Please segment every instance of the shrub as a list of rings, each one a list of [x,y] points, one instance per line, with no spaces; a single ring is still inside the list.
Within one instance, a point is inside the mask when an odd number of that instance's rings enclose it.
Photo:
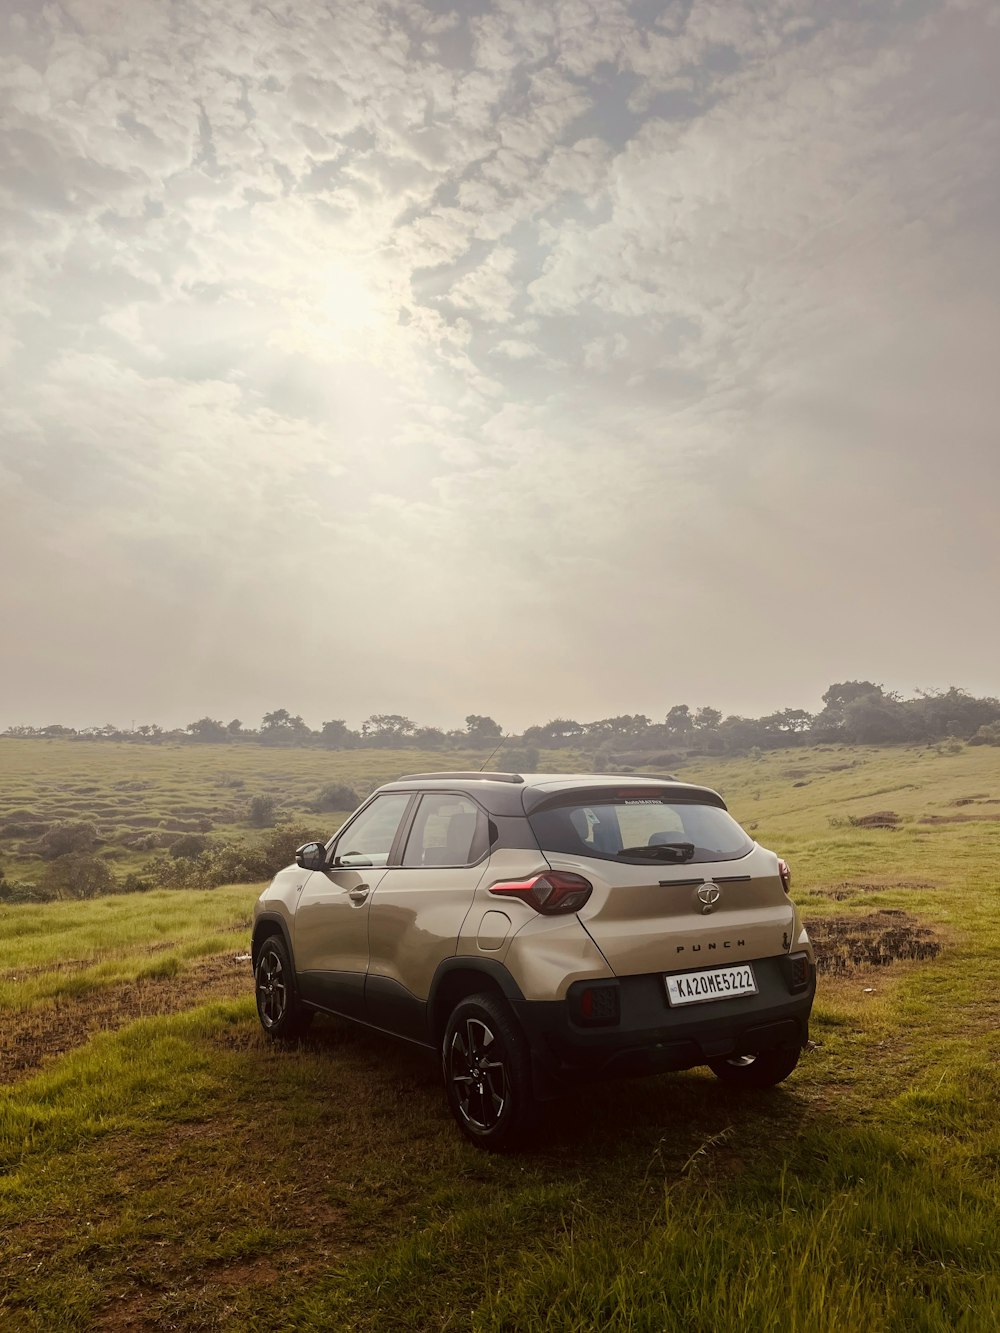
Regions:
[[[143,875],[133,871],[127,874],[118,887],[122,893],[143,892],[149,891],[156,887],[156,881],[148,875]]]
[[[259,794],[252,797],[246,806],[246,817],[248,822],[255,827],[266,827],[273,824],[277,806],[277,799],[271,794]]]
[[[361,799],[354,789],[344,784],[331,783],[321,787],[314,797],[309,808],[317,812],[351,812],[361,803]]]
[[[203,834],[191,833],[180,836],[170,847],[170,856],[174,858],[193,858],[199,856],[207,849],[208,841]]]
[[[981,725],[967,743],[972,746],[989,745],[1000,746],[1000,721]]]
[[[58,858],[46,869],[42,883],[45,888],[53,890],[56,898],[73,898],[88,899],[113,891],[116,887],[116,880],[109,866],[100,858],[84,853],[69,853]]]
[[[208,888],[229,883],[250,883],[267,880],[294,860],[294,852],[298,846],[315,839],[315,830],[283,824],[275,827],[255,843],[216,843],[194,858],[160,857],[149,863],[143,873],[153,886],[175,888]]]
[[[10,904],[36,904],[54,901],[57,896],[55,890],[42,885],[37,885],[30,882],[17,882],[5,880],[0,883],[0,901]]]
[[[53,860],[74,853],[86,853],[91,851],[98,842],[98,830],[92,822],[67,822],[52,826],[37,842],[37,850],[42,859]]]
[[[142,832],[124,837],[122,840],[125,845],[137,851],[146,852],[156,850],[168,845],[170,839],[169,835],[151,831],[149,832]]]

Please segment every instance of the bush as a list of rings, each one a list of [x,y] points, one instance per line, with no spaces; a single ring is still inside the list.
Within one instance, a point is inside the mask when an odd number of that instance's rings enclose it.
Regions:
[[[259,794],[252,797],[246,806],[246,817],[248,822],[255,827],[266,827],[273,824],[277,806],[277,799],[271,794]]]
[[[54,825],[39,839],[36,845],[38,853],[44,860],[51,860],[75,853],[87,853],[93,850],[98,841],[98,829],[92,822],[67,822]]]
[[[146,852],[163,848],[171,843],[170,835],[153,831],[145,831],[122,836],[121,841],[125,846],[137,851]]]
[[[208,840],[203,834],[191,833],[180,836],[170,847],[170,856],[174,858],[194,858],[205,852],[208,846]]]
[[[150,891],[156,887],[156,881],[147,875],[143,875],[136,872],[129,872],[117,888],[123,893],[142,892]]]
[[[361,803],[361,799],[354,789],[344,784],[331,783],[321,787],[314,797],[309,808],[317,812],[352,812]]]
[[[53,891],[55,897],[88,899],[116,890],[117,884],[111,868],[100,858],[84,853],[69,853],[58,858],[45,871],[42,886]]]
[[[15,882],[3,879],[0,883],[0,901],[9,904],[36,904],[54,901],[57,895],[54,889],[28,882]]]
[[[972,746],[989,745],[1000,746],[1000,721],[982,725],[967,743]]]
[[[315,840],[315,830],[283,824],[275,827],[255,843],[216,843],[194,858],[159,857],[146,866],[142,876],[153,886],[175,888],[209,888],[231,883],[250,883],[268,880],[281,869],[293,862],[295,849],[306,842]]]

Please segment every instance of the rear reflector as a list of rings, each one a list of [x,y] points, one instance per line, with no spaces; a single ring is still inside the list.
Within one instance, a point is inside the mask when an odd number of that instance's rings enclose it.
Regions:
[[[790,993],[798,993],[807,990],[813,975],[813,965],[806,953],[798,953],[785,956],[784,963],[787,984]]]
[[[586,903],[592,891],[592,884],[581,876],[568,872],[550,871],[523,881],[503,882],[491,886],[488,891],[493,895],[520,898],[541,914],[550,915],[576,912]]]
[[[589,1026],[607,1026],[616,1025],[620,1018],[619,986],[616,981],[602,983],[577,983],[570,989],[569,996],[572,1014],[577,1022]]]

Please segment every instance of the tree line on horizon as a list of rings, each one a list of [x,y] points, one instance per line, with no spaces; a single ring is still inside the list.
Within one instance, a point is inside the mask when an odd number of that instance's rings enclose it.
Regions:
[[[830,742],[866,744],[931,743],[951,738],[975,744],[1000,744],[1000,699],[974,696],[955,685],[946,690],[919,691],[909,699],[868,680],[833,683],[822,697],[823,709],[815,714],[792,707],[756,718],[727,714],[709,706],[674,705],[659,722],[643,714],[625,714],[584,723],[561,717],[527,728],[519,735],[506,735],[498,722],[488,715],[468,714],[464,731],[421,726],[402,714],[374,713],[355,731],[342,719],[329,720],[316,730],[282,707],[264,715],[258,728],[246,728],[239,718],[226,723],[206,716],[178,729],[166,730],[153,723],[124,731],[113,724],[77,729],[57,724],[42,727],[12,726],[2,733],[3,737],[30,739],[106,740],[144,744],[181,743],[250,743],[287,746],[308,746],[334,750],[418,748],[425,749],[504,747],[506,763],[512,760],[511,741],[522,759],[540,750],[570,747],[590,750],[596,757],[667,750],[677,756],[700,753],[718,755]]]

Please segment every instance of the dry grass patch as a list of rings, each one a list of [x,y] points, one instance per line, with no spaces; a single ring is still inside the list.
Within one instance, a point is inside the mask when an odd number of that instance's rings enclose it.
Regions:
[[[816,952],[817,971],[837,976],[849,975],[868,968],[886,967],[898,961],[934,959],[940,952],[942,945],[939,935],[932,928],[922,924],[918,919],[899,909],[886,909],[865,915],[820,918],[808,922],[807,927]]]
[[[882,893],[896,889],[913,890],[930,890],[938,887],[938,883],[932,880],[910,879],[887,879],[876,881],[864,881],[848,880],[829,885],[819,885],[811,888],[810,893],[839,901],[848,900],[864,894]]]

